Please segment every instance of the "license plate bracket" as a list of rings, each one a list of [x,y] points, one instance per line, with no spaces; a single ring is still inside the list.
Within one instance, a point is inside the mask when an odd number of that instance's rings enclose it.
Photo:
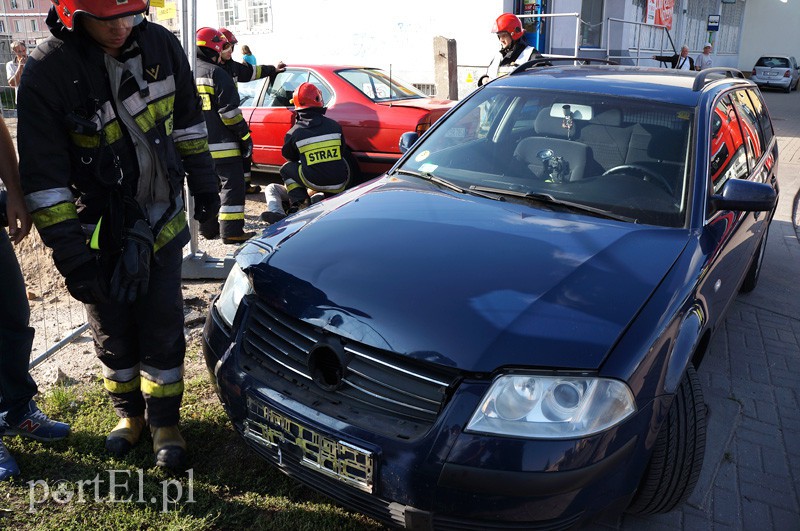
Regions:
[[[278,465],[285,466],[284,462],[288,454],[295,456],[300,464],[304,466],[366,492],[373,493],[374,488],[375,465],[373,452],[310,428],[278,412],[252,396],[247,396],[248,417],[244,423],[244,436],[273,450]]]

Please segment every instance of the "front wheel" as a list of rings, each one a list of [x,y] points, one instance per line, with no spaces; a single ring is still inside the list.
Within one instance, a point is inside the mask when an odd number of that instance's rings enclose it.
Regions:
[[[701,386],[693,365],[689,365],[673,400],[668,415],[659,432],[652,455],[638,489],[627,511],[633,514],[652,514],[669,512],[688,498],[694,489],[702,467],[705,448],[706,415]]]

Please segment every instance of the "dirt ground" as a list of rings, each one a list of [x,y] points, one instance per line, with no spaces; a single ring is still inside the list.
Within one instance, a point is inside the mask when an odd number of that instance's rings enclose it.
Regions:
[[[40,356],[81,326],[86,321],[83,305],[70,297],[63,280],[53,264],[50,250],[44,246],[34,228],[30,235],[16,247],[17,255],[26,283],[31,311],[31,326],[37,330],[31,360],[36,361]],[[100,373],[90,333],[86,330],[45,360],[38,363],[31,373],[42,391],[53,385],[89,381],[97,378]],[[205,370],[200,353],[200,335],[212,299],[220,290],[223,280],[215,279],[185,280],[182,287],[184,296],[185,330],[187,341],[186,374],[190,377]],[[245,230],[259,233],[268,225],[257,218],[266,207],[263,193],[246,196]],[[236,250],[236,246],[223,244],[220,239],[210,241],[198,236],[198,249],[215,258],[223,258]],[[267,174],[254,174],[254,182],[265,186],[274,178]]]

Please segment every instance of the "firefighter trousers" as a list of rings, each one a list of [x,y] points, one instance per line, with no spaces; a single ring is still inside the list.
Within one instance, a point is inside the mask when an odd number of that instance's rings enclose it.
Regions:
[[[246,188],[243,169],[242,158],[215,159],[215,168],[221,183],[221,189],[220,193],[221,205],[219,213],[220,233],[223,238],[241,236],[244,232],[244,222],[245,192]]]
[[[148,293],[130,304],[113,303],[86,305],[88,319],[98,357],[102,367],[104,384],[118,416],[124,418],[144,415],[150,426],[160,427],[177,425],[182,397],[185,348],[183,302],[181,287],[182,247],[169,245],[159,250],[151,265]]]

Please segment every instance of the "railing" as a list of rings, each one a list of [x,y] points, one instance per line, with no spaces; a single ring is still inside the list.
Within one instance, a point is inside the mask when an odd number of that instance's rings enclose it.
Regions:
[[[609,17],[607,20],[606,43],[606,52],[607,58],[612,60],[625,59],[634,59],[636,66],[639,66],[643,50],[647,51],[645,59],[652,60],[653,51],[657,55],[661,55],[669,48],[665,48],[665,37],[673,54],[678,52],[666,26],[632,21]],[[612,22],[625,26],[626,25],[634,27],[635,34],[634,43],[627,47],[632,54],[616,56],[611,55],[611,50]],[[649,42],[643,47],[641,41],[646,38]],[[656,39],[660,40],[658,49],[654,45]],[[622,48],[622,39],[620,39],[620,48]],[[650,34],[645,36],[646,30]]]

